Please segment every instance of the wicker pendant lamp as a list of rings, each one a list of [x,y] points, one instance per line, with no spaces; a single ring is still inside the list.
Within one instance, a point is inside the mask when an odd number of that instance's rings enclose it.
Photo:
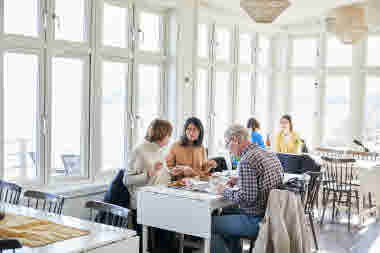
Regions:
[[[287,0],[240,0],[240,7],[257,23],[271,23],[286,9],[290,6],[290,2]]]
[[[365,10],[361,6],[352,5],[348,6],[345,6],[334,9],[327,20],[327,30],[335,34],[340,41],[345,44],[354,44],[360,41],[368,32],[368,26],[366,25],[365,14]]]
[[[367,20],[368,26],[373,28],[375,29],[379,29],[380,27],[380,0],[368,0],[367,5]]]

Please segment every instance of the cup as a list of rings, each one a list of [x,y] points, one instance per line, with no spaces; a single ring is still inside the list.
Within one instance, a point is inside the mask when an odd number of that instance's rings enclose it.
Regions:
[[[5,217],[5,204],[2,202],[0,202],[0,220],[3,220]]]

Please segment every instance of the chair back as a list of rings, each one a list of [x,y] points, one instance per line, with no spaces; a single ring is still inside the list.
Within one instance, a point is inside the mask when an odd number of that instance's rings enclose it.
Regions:
[[[317,147],[316,149],[315,147],[314,153],[316,153],[318,155],[327,157],[338,158],[343,158],[345,155],[345,151],[343,150],[332,149],[330,148]]]
[[[347,157],[349,157],[358,160],[362,160],[377,161],[379,160],[380,162],[380,153],[370,152],[366,152],[358,151],[348,150],[346,153]]]
[[[12,183],[0,180],[0,201],[7,203],[16,205],[19,204],[20,196],[22,191],[22,187],[17,185],[17,184]]]
[[[63,154],[65,155],[61,155],[61,157],[64,167],[66,176],[67,175],[80,174],[81,164],[81,160],[80,155],[70,154]]]
[[[37,209],[61,215],[64,203],[64,197],[49,193],[48,193],[36,191],[29,190],[31,191],[26,191],[23,196],[26,203],[27,207],[31,207]]]
[[[228,170],[227,163],[226,164],[226,159],[223,157],[214,157],[216,158],[212,158],[209,160],[214,160],[216,162],[217,166],[217,167],[211,170],[212,174],[214,172],[221,172],[227,170]]]
[[[307,186],[307,193],[305,207],[305,213],[307,214],[312,213],[313,210],[316,203],[322,179],[322,172],[307,172],[307,173],[310,177],[310,179]]]
[[[324,171],[323,178],[324,185],[328,187],[328,189],[339,192],[346,191],[351,191],[354,186],[359,186],[355,169],[354,167],[355,159],[347,158],[339,158],[321,157],[323,164]]]
[[[5,240],[0,240],[0,253],[2,253],[4,249],[5,250],[13,250],[14,253],[16,248],[17,249],[22,248],[22,246],[20,242],[16,239],[3,239]]]
[[[119,206],[99,201],[89,201],[85,203],[85,208],[89,208],[91,213],[91,219],[92,221],[109,225],[122,228],[127,228],[128,224],[128,217],[130,210]],[[93,213],[95,210],[96,214]]]

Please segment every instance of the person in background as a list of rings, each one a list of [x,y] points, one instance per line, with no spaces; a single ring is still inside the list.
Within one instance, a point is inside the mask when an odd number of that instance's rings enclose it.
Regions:
[[[184,131],[181,139],[172,145],[169,151],[167,161],[167,165],[170,170],[172,175],[178,178],[185,177],[193,177],[198,176],[203,177],[207,175],[211,169],[217,166],[216,162],[213,160],[207,160],[206,150],[202,144],[204,136],[204,129],[202,124],[200,120],[196,117],[192,117],[187,119],[184,126]]]
[[[161,149],[167,145],[173,129],[171,123],[168,121],[159,119],[155,119],[150,123],[144,141],[135,147],[128,157],[128,171],[124,175],[123,181],[125,186],[128,188],[130,195],[130,208],[133,214],[133,223],[137,230],[141,235],[141,228],[137,225],[136,214],[137,205],[136,204],[136,194],[139,187],[150,185],[158,185],[167,184],[171,181],[171,176],[165,166],[165,156]],[[168,249],[173,238],[170,232],[163,230],[156,230],[155,236],[159,244],[156,246],[164,250]]]
[[[260,147],[265,149],[266,147],[264,143],[262,135],[257,131],[260,130],[260,123],[255,118],[251,118],[248,120],[247,127],[247,128],[251,130],[250,138],[252,143],[255,143]]]
[[[239,205],[239,208],[235,208],[224,211],[224,215],[212,217],[211,253],[229,253],[242,252],[240,239],[243,237],[256,237],[260,228],[259,224],[264,216],[269,195],[271,190],[279,187],[283,181],[283,169],[280,162],[275,153],[263,149],[250,142],[248,130],[240,125],[236,124],[228,128],[224,135],[226,148],[235,155],[240,157],[240,161],[238,165],[238,176],[231,178],[227,185],[220,184],[216,186],[217,193],[223,195],[225,200],[229,200]]]
[[[291,153],[296,154],[300,152],[300,147],[302,144],[302,142],[300,138],[296,132],[294,132],[293,127],[292,119],[290,115],[285,115],[281,117],[280,122],[280,131],[276,137],[275,146],[275,152],[284,153]]]

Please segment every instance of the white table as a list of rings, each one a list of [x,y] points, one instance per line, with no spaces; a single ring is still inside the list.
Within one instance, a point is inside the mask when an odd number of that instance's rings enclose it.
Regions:
[[[131,253],[139,253],[139,239],[136,235],[136,231],[122,229],[110,226],[79,219],[67,216],[61,216],[52,214],[21,206],[6,205],[6,212],[51,221],[55,223],[82,229],[89,230],[89,235],[53,243],[42,247],[36,248],[23,247],[22,249],[17,250],[17,252],[22,253],[79,253],[83,252],[100,253],[120,252]]]
[[[137,197],[137,222],[143,225],[143,253],[147,253],[147,245],[148,227],[152,227],[159,228],[180,233],[204,238],[204,253],[210,252],[211,226],[212,212],[217,209],[227,207],[233,205],[233,202],[224,200],[223,196],[209,193],[202,193],[170,188],[163,186],[147,186],[139,189]],[[302,177],[302,175],[290,174],[285,173],[284,182],[295,177]]]

